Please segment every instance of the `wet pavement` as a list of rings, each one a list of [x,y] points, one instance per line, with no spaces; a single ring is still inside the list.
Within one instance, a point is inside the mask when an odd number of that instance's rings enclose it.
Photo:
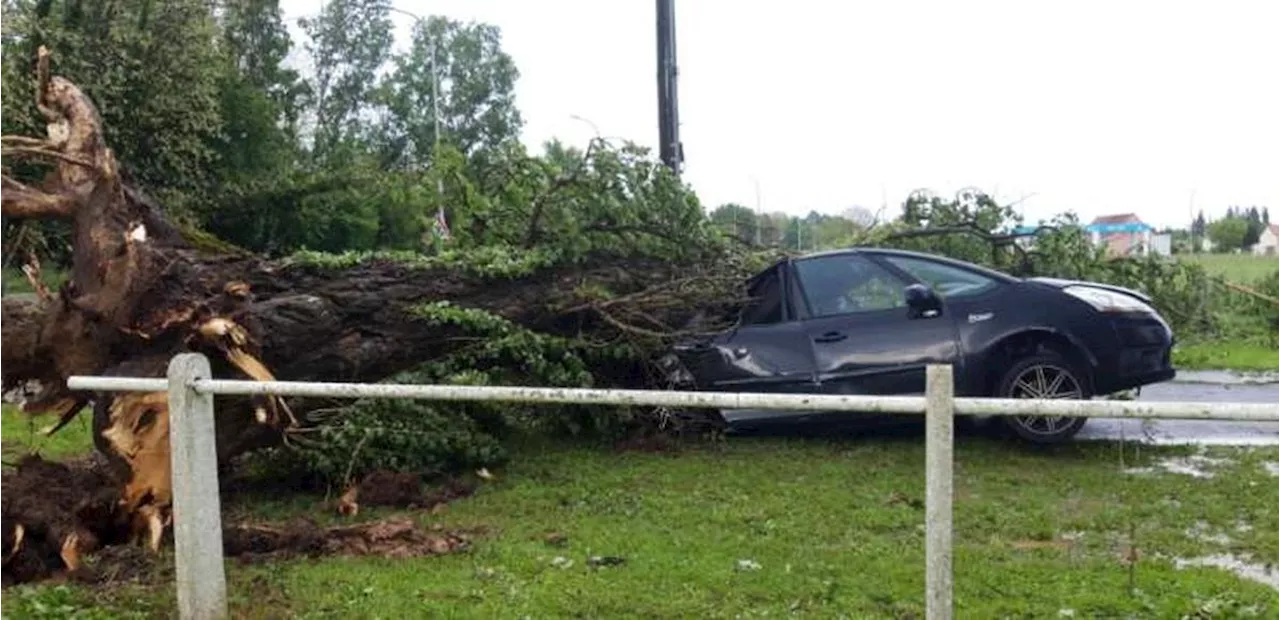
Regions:
[[[1280,423],[1197,420],[1152,420],[1109,418],[1090,418],[1075,437],[1076,441],[1142,441],[1150,444],[1251,446],[1280,445]],[[1280,407],[1280,382],[1265,382],[1257,375],[1248,377],[1228,372],[1182,373],[1178,380],[1147,386],[1140,392],[1139,401],[1174,402],[1270,403]],[[807,412],[782,412],[783,420],[778,420],[779,411],[727,410],[722,413],[736,431],[774,433],[800,433],[841,434],[858,432],[832,420],[833,427],[818,423],[813,427],[792,424],[812,418],[815,422],[823,416]],[[870,426],[873,434],[892,434],[902,432],[922,434],[923,421],[908,422],[894,416],[888,417],[897,423],[893,429]],[[989,424],[981,424],[973,428],[956,430],[958,435],[974,432],[984,433]],[[771,419],[781,424],[767,429],[753,429],[755,425]]]
[[[1077,436],[1077,440],[1099,440],[1138,439],[1157,444],[1234,445],[1277,445],[1280,441],[1280,423],[1183,420],[1144,420],[1097,418],[1088,421]],[[1179,380],[1144,387],[1138,400],[1149,401],[1271,403],[1280,407],[1280,383],[1263,383],[1259,381],[1244,381],[1232,383],[1204,383]]]

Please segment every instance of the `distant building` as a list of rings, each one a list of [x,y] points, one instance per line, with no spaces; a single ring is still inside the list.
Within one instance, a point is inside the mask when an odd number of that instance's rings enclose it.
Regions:
[[[1277,245],[1280,240],[1280,225],[1276,224],[1268,224],[1264,230],[1260,234],[1258,242],[1253,245],[1251,249],[1253,254],[1258,255],[1262,255],[1273,256],[1277,254]]]
[[[1095,244],[1104,246],[1108,256],[1122,256],[1134,254],[1145,255],[1151,252],[1154,231],[1151,226],[1141,221],[1135,213],[1101,216],[1094,219],[1085,229]]]
[[[1149,253],[1164,256],[1171,256],[1173,252],[1172,233],[1156,233],[1151,236],[1151,240],[1149,248]]]

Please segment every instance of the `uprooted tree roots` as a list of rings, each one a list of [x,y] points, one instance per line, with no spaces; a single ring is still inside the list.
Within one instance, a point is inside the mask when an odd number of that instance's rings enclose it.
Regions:
[[[127,524],[116,519],[119,493],[88,460],[71,463],[55,463],[31,455],[19,461],[15,474],[5,476],[4,491],[7,499],[3,509],[3,585],[28,582],[59,574],[83,582],[108,584],[170,574],[170,567],[156,564],[156,555],[137,545],[115,545],[131,535]],[[324,527],[303,518],[283,523],[229,523],[224,525],[223,546],[225,556],[249,562],[271,559],[298,557],[374,555],[399,558],[447,554],[469,549],[471,533],[421,527],[408,517],[398,516],[370,522]],[[404,475],[381,471],[367,477],[359,486],[371,506],[434,507],[469,494],[475,487],[460,483],[448,483],[438,493],[428,493]],[[86,552],[106,549],[89,558]]]
[[[262,380],[376,381],[461,348],[470,340],[462,327],[423,319],[422,305],[442,301],[484,312],[537,332],[596,342],[641,341],[651,345],[686,328],[698,315],[717,315],[737,295],[742,269],[730,261],[637,259],[634,255],[606,254],[537,262],[519,273],[475,273],[444,261],[411,265],[396,260],[367,260],[336,266],[288,260],[272,261],[246,253],[208,252],[169,221],[157,203],[128,182],[106,141],[95,104],[73,82],[49,74],[49,52],[39,49],[36,104],[48,123],[48,138],[3,137],[4,156],[46,162],[51,170],[39,185],[3,175],[2,211],[7,218],[57,218],[71,223],[73,247],[69,281],[57,292],[40,286],[38,262],[26,269],[38,292],[35,300],[3,299],[3,390],[27,390],[24,411],[57,414],[61,428],[86,406],[93,407],[93,439],[103,465],[56,474],[59,483],[45,481],[57,465],[29,463],[5,483],[5,555],[24,548],[50,572],[76,567],[79,555],[111,543],[131,540],[157,550],[171,519],[167,400],[164,393],[119,394],[72,392],[65,384],[72,375],[163,377],[174,354],[196,350],[210,357],[215,377]],[[222,463],[250,450],[279,444],[308,430],[308,412],[329,404],[274,397],[219,398],[216,425],[218,456]],[[645,380],[644,363],[623,361],[594,371],[598,381],[632,385]],[[634,242],[636,231],[619,232],[624,245]]]

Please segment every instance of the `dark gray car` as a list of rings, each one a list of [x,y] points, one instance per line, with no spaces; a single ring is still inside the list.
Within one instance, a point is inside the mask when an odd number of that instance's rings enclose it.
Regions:
[[[1142,293],[1110,285],[1043,278],[1019,278],[961,261],[909,251],[853,248],[781,260],[747,282],[751,302],[743,306],[737,326],[715,335],[679,342],[660,362],[672,382],[681,388],[720,391],[895,395],[924,394],[926,365],[936,363],[953,364],[957,396],[1027,398],[1090,398],[1168,380],[1176,376],[1170,358],[1174,338],[1170,327]],[[1004,417],[1014,432],[1032,442],[1051,443],[1071,438],[1084,424],[1085,418]],[[731,428],[831,420],[834,414],[725,411],[720,413]],[[886,420],[857,415],[857,421],[875,424]]]

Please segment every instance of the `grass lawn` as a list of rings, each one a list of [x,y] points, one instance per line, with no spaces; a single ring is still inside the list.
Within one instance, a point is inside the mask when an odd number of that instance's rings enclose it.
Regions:
[[[1257,256],[1250,254],[1179,254],[1180,259],[1202,264],[1212,275],[1217,275],[1232,281],[1246,284],[1266,276],[1274,274],[1280,269],[1280,259],[1274,256]]]
[[[92,447],[92,412],[85,411],[53,436],[45,436],[43,430],[57,423],[57,417],[50,415],[31,416],[21,413],[18,408],[5,404],[0,413],[0,444],[4,462],[6,467],[17,460],[23,454],[36,452],[48,459],[55,459],[87,453]]]
[[[470,553],[421,559],[331,558],[248,566],[228,562],[232,612],[237,617],[409,618],[414,617],[752,617],[795,613],[820,617],[923,618],[923,446],[917,433],[897,436],[811,439],[732,438],[721,444],[691,447],[678,454],[619,452],[606,447],[536,443],[516,447],[514,462],[474,496],[419,519],[452,528],[482,528]],[[1176,568],[1174,559],[1232,553],[1274,563],[1278,552],[1277,480],[1265,465],[1277,462],[1277,449],[1217,449],[1201,454],[1182,448],[1086,443],[1039,450],[985,437],[962,436],[956,448],[955,589],[957,617],[1183,617],[1236,617],[1248,611],[1271,618],[1279,612],[1276,589],[1213,567]],[[21,586],[5,591],[5,617],[153,617],[173,610],[173,585],[165,582],[108,588],[62,585]],[[318,495],[227,497],[225,507],[233,518],[283,519],[302,515],[334,520]],[[1213,477],[1196,477],[1159,468],[1168,459],[1204,460]],[[592,555],[625,558],[621,566],[592,567]],[[5,412],[5,439],[10,439],[11,412]],[[546,542],[552,532],[565,538],[559,546]],[[1137,549],[1132,573],[1123,558]],[[387,514],[362,510],[361,519]]]
[[[1179,369],[1222,369],[1244,371],[1265,371],[1276,372],[1280,367],[1280,350],[1255,344],[1232,342],[1210,342],[1206,343],[1182,344],[1176,346],[1173,355],[1173,365]]]

